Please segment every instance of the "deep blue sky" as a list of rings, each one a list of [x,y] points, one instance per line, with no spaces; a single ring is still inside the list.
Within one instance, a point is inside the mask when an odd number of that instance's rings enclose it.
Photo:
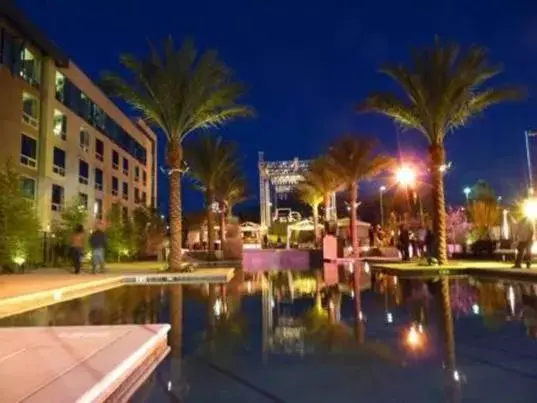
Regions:
[[[253,191],[257,195],[257,152],[262,149],[269,160],[313,157],[333,138],[347,130],[378,136],[384,150],[393,153],[410,149],[414,153],[423,153],[424,145],[419,134],[411,132],[399,133],[386,117],[354,114],[353,106],[370,91],[394,88],[389,79],[375,73],[382,63],[405,60],[410,46],[430,43],[435,35],[464,44],[479,43],[489,48],[491,60],[503,63],[506,72],[495,82],[525,85],[530,95],[524,103],[497,105],[466,127],[448,137],[448,157],[455,164],[447,179],[448,200],[461,200],[463,186],[479,179],[487,179],[503,197],[514,197],[523,187],[526,180],[523,133],[526,128],[537,128],[537,100],[531,96],[537,92],[537,3],[531,0],[514,0],[503,2],[456,0],[435,2],[386,0],[382,1],[296,0],[250,1],[94,0],[87,2],[68,0],[18,0],[19,4],[38,25],[91,77],[98,78],[101,71],[118,69],[117,57],[121,51],[144,55],[147,38],[158,42],[170,34],[178,41],[187,36],[194,38],[198,46],[218,49],[222,58],[251,89],[246,100],[256,108],[259,116],[253,120],[233,123],[219,132],[225,136],[238,141],[245,157],[244,163]],[[186,209],[196,208],[200,199],[190,191],[183,196]],[[161,200],[166,194],[165,180],[160,180]]]

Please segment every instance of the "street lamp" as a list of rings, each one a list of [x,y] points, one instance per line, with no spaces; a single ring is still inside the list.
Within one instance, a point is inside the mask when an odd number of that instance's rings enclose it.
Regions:
[[[524,216],[525,216],[530,219],[533,220],[537,219],[537,199],[535,198],[529,198],[524,201],[523,206],[523,210]]]
[[[401,166],[396,173],[396,179],[399,184],[410,187],[414,185],[416,180],[416,174],[414,170],[410,167],[406,166]]]
[[[466,203],[468,203],[469,199],[469,195],[471,192],[471,188],[467,186],[465,188],[464,186],[463,192],[465,196],[466,200]]]
[[[383,193],[386,191],[386,187],[384,186],[380,186],[379,190],[380,198],[380,210],[381,226],[384,227],[384,215],[383,198]]]

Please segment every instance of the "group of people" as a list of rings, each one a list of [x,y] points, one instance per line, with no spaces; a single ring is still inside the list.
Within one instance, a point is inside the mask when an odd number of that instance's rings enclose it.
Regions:
[[[89,237],[89,244],[91,249],[92,259],[92,273],[97,273],[97,269],[98,267],[103,274],[105,270],[105,261],[106,235],[101,225],[97,225],[96,227]],[[86,240],[86,234],[83,225],[78,225],[75,229],[71,237],[70,247],[70,251],[73,263],[75,274],[80,274],[82,265],[82,260],[84,255],[84,251]]]

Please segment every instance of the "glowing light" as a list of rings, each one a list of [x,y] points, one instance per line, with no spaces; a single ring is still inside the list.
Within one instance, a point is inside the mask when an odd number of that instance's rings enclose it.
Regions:
[[[16,256],[12,259],[14,263],[20,266],[24,264],[26,261],[25,257],[19,255],[17,256]]]
[[[453,377],[456,382],[459,382],[460,380],[460,375],[458,371],[456,369],[453,373]]]
[[[387,324],[388,323],[393,323],[393,316],[391,312],[387,312],[386,317]]]
[[[480,309],[479,305],[477,304],[473,304],[472,306],[472,310],[475,315],[479,315]]]
[[[513,315],[515,312],[515,297],[514,290],[512,286],[509,286],[508,291],[508,295],[507,297],[508,299],[511,312]]]
[[[358,315],[359,320],[362,321],[363,319],[363,313],[361,310]]]
[[[275,302],[274,298],[272,298],[271,303],[271,307],[274,308],[275,306]]]
[[[354,266],[353,262],[349,262],[351,261],[347,262],[347,270],[350,272],[348,273],[353,273],[354,271]]]
[[[504,239],[509,239],[509,231],[508,214],[508,210],[506,209],[503,210],[502,230],[502,234]]]
[[[394,276],[393,279],[393,284],[396,285],[397,285],[398,281],[398,280],[397,276]]]
[[[355,293],[354,290],[351,290],[351,298],[354,298],[355,297]]]
[[[467,186],[467,188],[466,186],[463,190],[463,192],[467,198],[471,192],[471,188]]]
[[[367,275],[368,273],[369,275],[370,269],[368,262],[365,262],[364,265],[364,271]]]
[[[221,299],[219,298],[217,298],[213,307],[213,310],[215,317],[219,317],[222,313],[223,309],[223,305]]]
[[[380,186],[379,191],[382,192],[386,191],[386,186]]]
[[[424,341],[423,328],[418,328],[414,325],[412,325],[406,335],[406,341],[407,345],[413,349],[415,349],[420,348],[423,344]]]
[[[252,286],[251,281],[248,281],[247,284],[247,292],[250,293],[251,293],[252,289]]]
[[[407,166],[403,166],[399,168],[399,169],[396,173],[396,179],[398,183],[404,186],[411,186],[415,183],[416,179],[416,175],[415,171],[411,168]]]
[[[170,381],[168,381],[167,386],[167,390],[170,391],[171,391],[172,387],[172,382]]]
[[[53,293],[53,299],[56,301],[58,301],[62,299],[62,293],[61,291],[57,291]]]
[[[530,219],[536,219],[537,217],[537,199],[535,198],[529,198],[524,201],[523,206],[523,212],[526,217]]]

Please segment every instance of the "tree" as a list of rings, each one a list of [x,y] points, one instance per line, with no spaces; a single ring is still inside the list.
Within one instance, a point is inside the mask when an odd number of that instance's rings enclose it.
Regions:
[[[496,202],[497,200],[496,194],[494,190],[489,183],[483,180],[478,180],[471,189],[469,196],[469,200],[474,201]]]
[[[166,233],[166,225],[164,221],[159,215],[157,210],[151,207],[142,206],[134,210],[133,215],[132,224],[134,228],[134,236],[135,254],[140,258],[147,256],[151,256],[158,255],[162,249]]]
[[[107,218],[107,228],[106,232],[107,236],[107,247],[109,252],[119,261],[123,252],[124,247],[122,221],[120,204],[114,203],[108,213]]]
[[[39,258],[40,248],[40,226],[33,201],[26,196],[21,187],[21,179],[10,163],[6,163],[0,171],[0,267],[12,267],[14,263],[20,266],[26,262],[37,262]]]
[[[466,124],[470,118],[481,113],[489,106],[507,100],[521,98],[521,91],[513,88],[496,89],[483,87],[487,81],[501,72],[501,68],[490,64],[485,50],[475,46],[462,53],[457,45],[444,45],[438,39],[433,46],[412,52],[411,65],[394,65],[383,67],[380,71],[395,81],[403,89],[404,96],[389,92],[372,93],[358,108],[359,111],[374,112],[386,115],[405,128],[415,129],[424,135],[429,143],[429,168],[432,179],[434,213],[433,218],[433,231],[438,234],[437,255],[439,265],[447,262],[446,219],[444,188],[444,175],[446,164],[444,141],[447,134]]]
[[[247,187],[246,180],[238,166],[233,167],[235,168],[229,170],[224,173],[216,185],[215,192],[215,199],[219,204],[220,226],[220,239],[223,241],[225,237],[226,229],[226,216],[229,220],[232,216],[232,212],[234,205],[247,199],[246,192]]]
[[[370,179],[378,175],[392,164],[392,159],[387,156],[376,154],[376,142],[370,138],[346,135],[337,140],[329,149],[328,154],[330,161],[331,168],[340,180],[342,184],[350,193],[349,201],[351,206],[350,210],[351,240],[354,253],[357,253],[358,247],[357,222],[357,203],[359,182]]]
[[[306,181],[310,183],[315,189],[322,194],[325,207],[325,221],[330,220],[328,207],[330,203],[331,194],[337,190],[341,185],[341,180],[334,171],[329,158],[326,156],[322,156],[317,158],[310,163],[308,172],[306,174]]]
[[[485,239],[490,236],[490,231],[492,228],[500,223],[501,211],[496,200],[479,200],[473,201],[468,204],[468,215],[473,228],[472,229],[477,240]]]
[[[318,213],[318,209],[320,204],[324,198],[324,194],[313,184],[309,180],[309,176],[307,173],[305,176],[305,181],[298,184],[297,188],[297,192],[299,199],[309,206],[312,210],[314,227],[315,241],[318,243],[320,239],[318,224],[319,220]]]
[[[65,205],[61,212],[59,221],[54,223],[52,231],[59,245],[65,248],[70,245],[70,238],[78,226],[83,226],[87,223],[88,214],[87,207],[82,202],[79,197],[74,197],[67,203]]]
[[[214,137],[209,135],[205,135],[188,144],[185,150],[185,156],[189,169],[188,173],[194,179],[194,183],[197,189],[203,192],[206,206],[206,213],[208,240],[208,251],[209,257],[214,257],[214,222],[215,214],[214,203],[217,202],[217,190],[220,184],[225,178],[229,178],[228,174],[234,174],[237,170],[237,163],[238,159],[234,143],[224,141],[221,137]]]
[[[131,73],[131,79],[127,80],[117,75],[108,73],[104,77],[104,86],[112,94],[120,97],[141,113],[146,121],[163,132],[167,141],[166,155],[169,177],[170,260],[169,265],[171,271],[180,271],[182,236],[181,185],[181,175],[183,171],[183,142],[186,136],[201,129],[217,127],[239,116],[248,116],[253,114],[252,109],[237,102],[246,91],[243,85],[233,80],[232,72],[218,57],[216,51],[206,51],[199,56],[193,42],[186,40],[178,50],[170,36],[165,42],[162,53],[151,43],[149,55],[141,60],[131,55],[124,55],[120,57],[121,64]]]

